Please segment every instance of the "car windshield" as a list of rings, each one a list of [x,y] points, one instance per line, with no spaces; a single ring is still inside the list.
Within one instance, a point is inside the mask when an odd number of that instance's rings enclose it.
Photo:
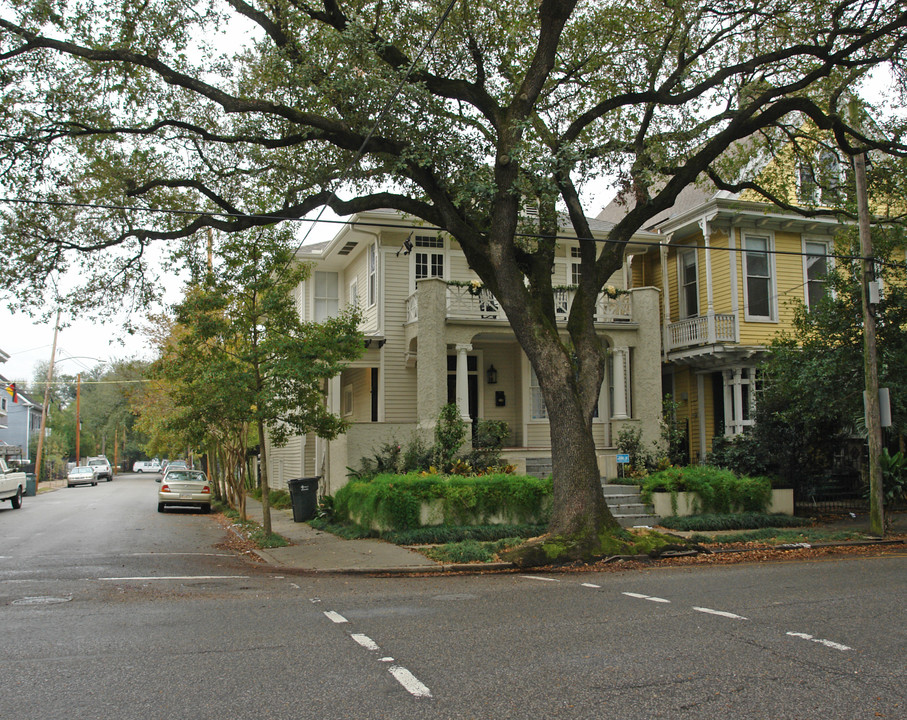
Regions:
[[[106,465],[106,461],[101,461],[97,460],[99,461],[91,461],[89,462],[89,466],[97,466]]]
[[[185,481],[192,482],[205,482],[205,477],[203,472],[196,472],[176,470],[168,473],[167,476],[167,480],[171,482]]]
[[[87,466],[78,467],[74,468],[71,472],[75,474],[84,474],[93,473],[93,469]]]

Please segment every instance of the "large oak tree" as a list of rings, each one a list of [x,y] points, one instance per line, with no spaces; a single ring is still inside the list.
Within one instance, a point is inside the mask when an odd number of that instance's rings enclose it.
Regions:
[[[196,232],[208,226],[229,233],[294,219],[326,204],[339,215],[392,207],[451,233],[473,269],[497,297],[535,371],[551,418],[555,497],[551,532],[594,539],[613,523],[601,496],[591,423],[607,353],[593,326],[594,304],[602,285],[622,263],[625,242],[699,177],[731,191],[751,186],[745,173],[762,151],[795,136],[807,119],[848,153],[872,147],[903,154],[898,123],[872,122],[847,112],[851,97],[872,70],[883,65],[903,88],[907,9],[901,0],[663,0],[635,5],[612,1],[543,0],[527,3],[377,0],[149,0],[139,3],[4,0],[0,14],[0,57],[3,185],[19,203],[3,204],[3,233],[19,304],[39,303],[47,275],[81,264],[87,282],[69,298],[73,304],[97,307],[124,293],[141,303],[155,290],[148,273],[148,248],[161,241],[177,254],[192,246]],[[558,232],[564,221],[581,240],[581,279],[565,331],[556,324],[550,277]],[[586,217],[600,209],[582,205],[584,184],[603,177],[617,178],[630,203],[606,243],[593,241]],[[530,205],[539,210],[530,223],[524,211]]]

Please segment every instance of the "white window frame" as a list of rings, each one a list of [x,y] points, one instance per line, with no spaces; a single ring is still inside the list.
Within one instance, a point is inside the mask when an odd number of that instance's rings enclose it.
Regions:
[[[768,232],[762,232],[744,231],[742,243],[742,259],[744,302],[744,317],[746,321],[757,322],[778,322],[775,258],[774,252],[775,242],[774,233]],[[749,262],[749,256],[751,252],[766,255],[766,266],[768,274],[766,278],[768,295],[768,315],[755,315],[750,310],[749,287],[750,283]],[[750,240],[764,240],[766,244],[765,250],[756,250],[750,251],[748,244]]]
[[[680,317],[682,319],[699,317],[700,294],[699,275],[699,254],[697,248],[679,248],[677,254],[678,294]],[[687,301],[687,284],[685,281],[685,270],[687,266],[685,259],[692,256],[695,277],[696,299],[697,306],[695,312],[690,312]]]
[[[410,253],[411,263],[412,292],[414,291],[416,283],[420,279],[438,278],[447,281],[449,264],[447,249],[447,244],[443,236],[437,235],[414,235],[414,250]],[[425,273],[421,278],[417,275],[421,259],[425,265]],[[440,264],[440,275],[435,271]]]
[[[354,277],[349,284],[348,289],[348,305],[351,307],[359,307],[358,284],[358,277]]]
[[[367,253],[367,307],[372,308],[377,302],[377,296],[378,292],[377,285],[377,273],[378,259],[377,246],[373,244],[368,246]]]
[[[821,254],[825,256],[824,258],[826,265],[826,279],[821,281],[825,287],[825,293],[832,293],[828,285],[827,276],[833,270],[834,264],[834,259],[832,256],[832,241],[827,238],[817,238],[805,236],[802,239],[803,265],[804,302],[808,309],[813,309],[810,300],[810,289],[809,264],[810,258],[818,257],[821,253],[810,253],[808,245],[820,245],[824,248]],[[817,279],[811,282],[819,282]]]
[[[343,387],[342,392],[341,415],[347,417],[353,414],[354,407],[353,400],[353,384],[348,384]]]
[[[580,284],[581,272],[581,249],[578,247],[570,247],[570,257],[568,281],[570,285],[577,286]]]
[[[531,363],[527,363],[529,370],[529,382],[528,386],[529,394],[529,418],[530,422],[548,422],[549,418],[540,387],[537,376]]]
[[[339,311],[340,303],[340,284],[339,273],[332,271],[323,271],[315,270],[312,276],[313,310],[312,319],[316,322],[322,322],[331,317],[335,317]],[[328,294],[331,288],[324,294],[320,295],[318,288],[318,276],[333,276],[334,280],[333,294]],[[320,315],[322,304],[325,309],[325,313],[322,318]]]

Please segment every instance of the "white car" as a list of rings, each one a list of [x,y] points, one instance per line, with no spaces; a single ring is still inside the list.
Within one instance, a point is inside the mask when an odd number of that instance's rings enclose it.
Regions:
[[[88,457],[87,465],[95,468],[98,480],[103,479],[109,482],[112,480],[112,469],[108,459],[104,456]]]
[[[88,484],[96,486],[98,482],[95,468],[91,466],[78,466],[72,468],[69,472],[67,478],[67,487],[71,488],[77,485]]]
[[[133,470],[134,473],[145,473],[143,472],[157,473],[161,473],[161,466],[159,462],[154,460],[148,461],[137,461],[134,463]]]

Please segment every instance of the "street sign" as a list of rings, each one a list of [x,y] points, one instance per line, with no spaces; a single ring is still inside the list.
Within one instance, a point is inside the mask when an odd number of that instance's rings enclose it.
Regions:
[[[629,454],[617,454],[616,458],[617,458],[616,462],[619,464],[629,464],[630,460]]]

